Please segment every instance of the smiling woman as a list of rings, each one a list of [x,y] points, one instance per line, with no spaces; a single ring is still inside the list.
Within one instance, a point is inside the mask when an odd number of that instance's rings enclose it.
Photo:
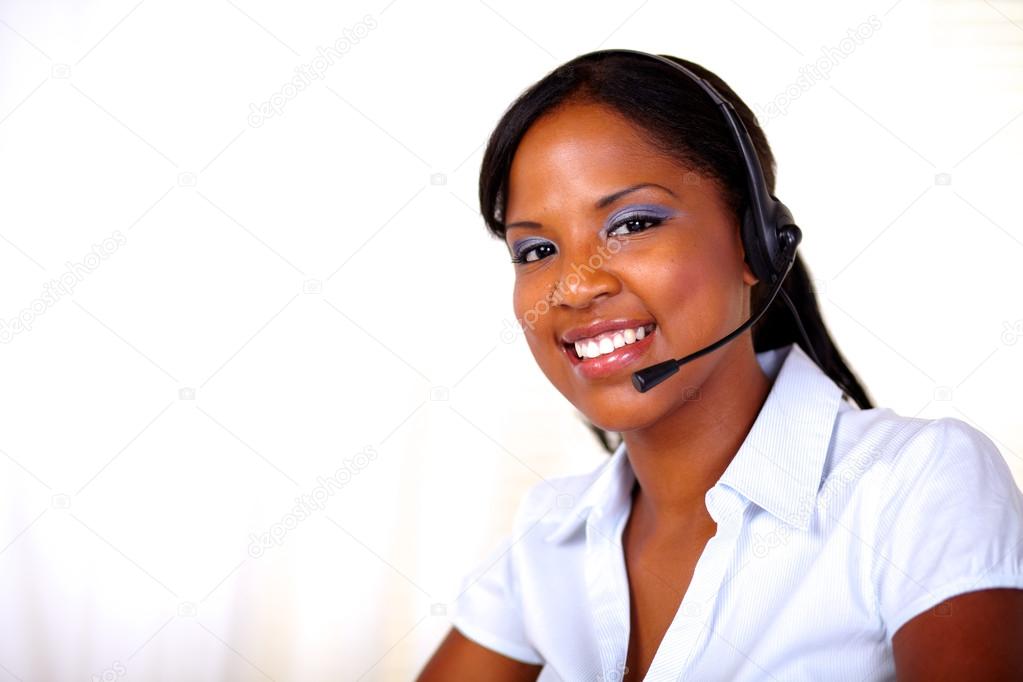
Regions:
[[[454,607],[453,628],[420,675],[420,680],[856,679],[1023,679],[1023,656],[1015,640],[1023,629],[1023,498],[993,441],[960,420],[910,418],[873,404],[843,359],[822,320],[806,267],[794,252],[778,283],[786,306],[774,305],[772,282],[763,280],[763,245],[749,235],[751,209],[761,204],[753,194],[749,161],[707,90],[655,56],[612,50],[583,55],[557,68],[521,95],[505,113],[486,146],[480,177],[481,210],[491,233],[505,242],[515,271],[513,306],[532,355],[548,380],[586,419],[612,457],[593,472],[544,481],[530,489],[518,508],[510,538],[466,579]],[[748,133],[758,171],[773,199],[775,160],[750,108],[718,77],[693,62],[669,57],[702,78],[731,105]],[[728,342],[683,364],[652,391],[637,390],[631,376],[642,368],[693,354],[742,329]],[[745,325],[765,306],[767,312],[747,330]]]

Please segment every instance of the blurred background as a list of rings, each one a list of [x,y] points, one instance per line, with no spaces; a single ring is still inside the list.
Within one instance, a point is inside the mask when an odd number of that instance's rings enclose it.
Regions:
[[[720,74],[756,112],[778,157],[778,191],[804,232],[801,248],[835,339],[877,403],[909,416],[962,418],[995,440],[1018,481],[1023,480],[1023,429],[1018,392],[1023,370],[1023,221],[1018,205],[1023,141],[1023,4],[1006,0],[890,0],[855,3],[656,2],[270,2],[265,0],[0,2],[0,680],[405,680],[413,678],[449,628],[448,611],[463,578],[509,531],[517,500],[536,481],[591,470],[607,456],[580,416],[540,373],[513,318],[513,269],[504,246],[485,233],[475,190],[483,145],[503,111],[523,89],[566,60],[593,49],[623,47],[684,56]]]

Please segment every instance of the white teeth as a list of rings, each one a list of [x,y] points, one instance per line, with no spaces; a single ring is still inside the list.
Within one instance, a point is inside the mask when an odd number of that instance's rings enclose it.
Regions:
[[[613,352],[622,346],[634,343],[638,340],[642,340],[648,334],[643,326],[618,331],[592,338],[576,341],[574,345],[577,356],[581,358],[595,358]]]

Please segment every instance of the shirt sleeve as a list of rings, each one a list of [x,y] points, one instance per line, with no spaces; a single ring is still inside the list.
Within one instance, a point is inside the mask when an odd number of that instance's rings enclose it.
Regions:
[[[524,528],[530,527],[538,508],[536,497],[538,492],[543,492],[545,483],[541,482],[526,490],[514,513],[511,533],[506,535],[462,578],[459,593],[452,602],[451,617],[452,625],[468,638],[507,657],[530,664],[543,665],[544,659],[527,637],[522,615],[523,607],[517,566],[528,542]]]
[[[907,441],[895,460],[882,496],[873,561],[875,595],[890,646],[894,633],[908,620],[955,595],[990,588],[1023,588],[1023,497],[1002,454],[987,435],[958,419],[947,417],[932,421]]]
[[[530,664],[543,664],[543,659],[530,643],[524,630],[514,571],[513,552],[514,538],[510,535],[504,537],[494,549],[462,579],[460,592],[453,604],[451,619],[452,625],[467,637],[484,646],[508,657]]]

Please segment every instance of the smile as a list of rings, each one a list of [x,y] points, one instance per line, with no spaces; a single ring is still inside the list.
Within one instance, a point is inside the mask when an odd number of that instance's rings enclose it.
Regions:
[[[569,344],[562,343],[562,348],[576,372],[586,379],[599,379],[613,374],[636,361],[650,348],[657,332],[657,327],[655,322],[635,329],[630,328],[606,333]]]

